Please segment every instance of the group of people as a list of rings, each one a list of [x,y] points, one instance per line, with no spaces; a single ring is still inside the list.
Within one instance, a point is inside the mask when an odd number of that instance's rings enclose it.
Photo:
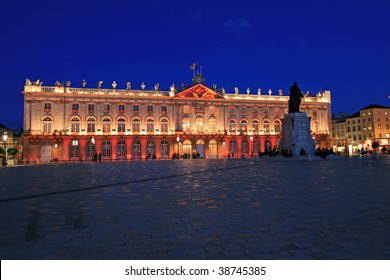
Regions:
[[[173,161],[175,159],[191,159],[191,154],[189,153],[182,154],[182,155],[178,153],[173,153],[172,156]],[[202,159],[201,155],[199,154],[201,153],[193,153],[192,155],[192,159]]]
[[[99,154],[95,152],[92,157],[92,160],[90,161],[95,162],[101,162],[102,160],[102,155],[100,152]]]

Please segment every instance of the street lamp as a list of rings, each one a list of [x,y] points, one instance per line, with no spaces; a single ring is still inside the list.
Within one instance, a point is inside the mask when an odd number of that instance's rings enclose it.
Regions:
[[[94,151],[95,139],[93,135],[91,138],[91,145],[90,149],[91,159],[92,163],[94,160]]]
[[[387,142],[387,153],[390,153],[389,146],[389,140],[390,134],[388,133],[386,134]]]
[[[180,148],[179,150],[180,141],[180,137],[181,136],[177,135],[176,140],[178,144],[178,153],[177,151],[178,155],[179,157]]]
[[[3,161],[4,165],[7,165],[7,146],[8,132],[6,131],[4,131],[3,135],[3,139],[5,147],[5,160]]]
[[[249,137],[249,138],[251,141],[251,148],[250,146],[251,152],[250,150],[251,154],[251,157],[253,157],[253,136]]]

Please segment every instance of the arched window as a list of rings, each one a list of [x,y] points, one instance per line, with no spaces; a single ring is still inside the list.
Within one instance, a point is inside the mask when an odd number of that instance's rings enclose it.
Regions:
[[[93,118],[88,118],[87,121],[87,132],[91,133],[95,132],[95,119]]]
[[[94,141],[88,140],[86,144],[86,157],[88,158],[92,158],[92,157],[96,150],[96,147]]]
[[[237,149],[237,144],[235,140],[230,140],[229,149],[229,151],[232,155],[233,157],[235,153],[236,155]]]
[[[229,122],[229,132],[235,132],[236,125],[236,121],[233,119],[232,118]]]
[[[69,155],[70,159],[79,159],[80,157],[80,149],[79,140],[75,139],[73,139],[70,144]]]
[[[104,120],[103,118],[103,133],[107,133],[111,132],[111,120],[109,118],[105,118]]]
[[[139,133],[140,131],[140,119],[136,118],[132,120],[132,129],[133,133]]]
[[[253,133],[258,134],[259,130],[259,124],[258,120],[253,120],[252,123],[252,129]]]
[[[117,149],[117,156],[120,157],[126,157],[126,142],[122,140],[120,140],[119,142],[118,140]]]
[[[191,132],[191,123],[190,118],[183,118],[182,123],[184,133],[185,132]]]
[[[163,158],[168,158],[169,156],[169,145],[168,141],[164,140],[162,142],[161,140],[160,151],[160,157]]]
[[[147,157],[151,158],[152,157],[155,155],[155,142],[151,140],[149,140],[146,145],[146,153]]]
[[[161,122],[161,132],[163,133],[167,133],[168,131],[168,120],[166,119],[162,119]]]
[[[213,139],[211,141],[210,139],[209,146],[209,157],[212,158],[217,158],[218,154],[218,150],[217,141]]]
[[[274,125],[274,129],[276,133],[280,133],[281,131],[281,121],[279,120],[275,120]]]
[[[106,140],[102,144],[102,156],[105,157],[111,157],[111,142]]]
[[[240,129],[242,132],[246,132],[247,130],[247,122],[248,124],[247,120],[243,119],[242,119],[240,123]]]
[[[269,132],[270,130],[270,124],[269,120],[264,120],[263,123],[264,132]]]
[[[202,118],[197,118],[196,121],[196,128],[198,133],[202,133],[204,129],[204,119]]]
[[[152,119],[148,119],[147,122],[147,132],[149,133],[153,133],[154,131],[154,120]]]
[[[71,121],[71,132],[72,132],[76,133],[80,131],[80,120],[77,118],[72,118]]]
[[[51,133],[52,131],[52,119],[49,117],[45,117],[43,120],[43,132],[46,133]]]
[[[210,133],[215,134],[217,131],[217,121],[215,117],[210,117],[208,121],[209,131]]]
[[[141,145],[140,141],[136,140],[134,142],[133,140],[132,147],[132,158],[140,158],[141,154]]]
[[[183,143],[183,154],[192,154],[192,146],[191,141],[187,139],[187,141],[186,139]]]
[[[258,154],[260,151],[260,143],[258,139],[254,139],[253,142],[253,152],[254,154]]]
[[[125,120],[124,118],[120,118],[119,120],[118,118],[118,133],[124,133],[126,131],[125,124]]]
[[[244,139],[241,144],[242,154],[248,155],[249,153],[249,148],[248,141]]]

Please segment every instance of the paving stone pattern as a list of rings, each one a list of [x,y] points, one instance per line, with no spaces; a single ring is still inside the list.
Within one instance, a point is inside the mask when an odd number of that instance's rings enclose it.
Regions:
[[[390,259],[390,159],[385,157],[378,160],[367,158],[304,161],[297,159],[265,158],[256,163],[250,159],[216,160],[179,160],[102,163],[60,164],[0,168],[0,259],[7,259],[302,259]]]

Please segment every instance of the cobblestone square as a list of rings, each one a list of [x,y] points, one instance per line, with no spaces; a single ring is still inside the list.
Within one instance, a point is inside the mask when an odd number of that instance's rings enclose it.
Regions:
[[[110,163],[58,164],[0,168],[0,258],[5,259],[301,259],[390,259],[390,161],[388,156],[377,160],[366,158],[339,158],[308,161],[300,159],[262,158],[256,163],[253,159],[185,160],[156,160]]]

